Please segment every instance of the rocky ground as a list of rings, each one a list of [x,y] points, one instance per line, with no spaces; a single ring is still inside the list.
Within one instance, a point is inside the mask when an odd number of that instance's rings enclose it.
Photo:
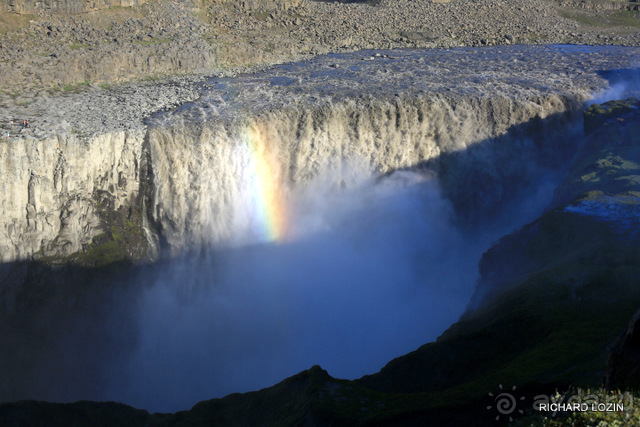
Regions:
[[[12,118],[20,120],[37,117],[40,110],[51,108],[51,98],[58,106],[60,97],[90,88],[105,98],[127,97],[130,108],[117,106],[118,115],[128,118],[180,103],[192,97],[191,89],[177,89],[175,80],[158,85],[160,77],[175,75],[200,76],[236,72],[244,67],[261,66],[325,53],[377,48],[415,48],[552,43],[640,45],[638,12],[633,10],[638,4],[617,2],[577,3],[543,0],[386,0],[348,3],[301,0],[253,2],[186,0],[182,1],[152,0],[136,7],[115,7],[79,14],[64,14],[42,11],[32,14],[0,13],[0,107],[3,123]],[[114,83],[127,81],[144,82],[133,86],[109,91]],[[139,91],[142,98],[129,96]],[[178,85],[195,79],[191,76]],[[171,89],[165,94],[161,87]]]
[[[80,137],[120,130],[141,128],[143,120],[156,112],[175,107],[180,104],[195,99],[198,95],[196,87],[197,78],[178,77],[157,82],[148,81],[119,85],[107,90],[89,86],[80,92],[52,95],[45,91],[31,96],[25,102],[0,111],[0,122],[3,128],[3,139],[11,141],[22,136],[41,138],[60,132],[67,132]],[[23,128],[23,120],[29,120],[28,128]],[[9,125],[12,119],[15,125]],[[5,135],[9,130],[9,138]]]

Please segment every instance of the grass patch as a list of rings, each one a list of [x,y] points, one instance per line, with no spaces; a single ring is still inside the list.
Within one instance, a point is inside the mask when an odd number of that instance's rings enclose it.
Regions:
[[[616,11],[609,16],[610,21],[615,25],[622,26],[626,26],[636,28],[640,28],[640,12],[636,11]]]
[[[130,19],[142,19],[146,17],[142,10],[138,7],[111,6],[110,8],[90,12],[84,15],[86,18],[94,27],[107,29],[111,27],[114,21],[121,24]]]
[[[73,84],[68,84],[61,87],[60,86],[60,90],[64,93],[77,93],[87,89],[91,84],[91,82],[87,80],[83,81],[85,82],[81,82]]]
[[[265,21],[269,18],[271,13],[266,11],[252,11],[251,14],[256,21],[260,21],[264,22]]]
[[[85,246],[82,250],[67,256],[46,256],[39,258],[43,262],[54,265],[71,264],[87,267],[98,268],[125,262],[134,262],[144,258],[148,247],[148,242],[142,224],[142,214],[137,208],[130,211],[124,208],[118,211],[113,209],[113,196],[106,192],[100,192],[94,196],[96,201],[95,206],[102,225],[104,232],[92,238],[91,243]],[[56,239],[51,243],[54,247],[59,244]]]
[[[94,241],[85,252],[80,253],[71,260],[78,264],[95,267],[102,267],[111,264],[115,262],[122,261],[126,259],[125,253],[122,249],[118,241],[114,240],[110,240],[108,234],[104,233],[94,238]]]
[[[547,37],[538,33],[532,32],[529,33],[525,35],[525,36],[527,40],[531,43],[536,44],[541,43],[547,40]]]

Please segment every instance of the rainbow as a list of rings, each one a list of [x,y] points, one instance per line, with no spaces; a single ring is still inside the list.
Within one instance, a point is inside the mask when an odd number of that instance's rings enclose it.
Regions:
[[[272,148],[261,131],[255,126],[250,126],[247,130],[247,140],[250,152],[250,159],[251,189],[257,224],[260,240],[264,241],[279,242],[285,241],[287,237],[288,219],[288,211],[282,183],[282,175],[280,165]]]

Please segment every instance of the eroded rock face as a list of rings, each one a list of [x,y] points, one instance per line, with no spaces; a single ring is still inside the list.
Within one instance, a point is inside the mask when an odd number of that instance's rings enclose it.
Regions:
[[[584,127],[588,134],[580,145],[565,177],[555,190],[547,213],[515,233],[505,236],[485,254],[479,264],[481,278],[471,305],[476,307],[529,276],[540,270],[561,264],[576,255],[566,251],[567,246],[588,248],[594,246],[593,242],[598,242],[602,247],[637,246],[638,230],[640,226],[640,184],[637,177],[640,172],[640,131],[640,117],[633,106],[636,101],[630,99],[626,101],[614,101],[590,107],[585,113]],[[611,256],[602,250],[601,257],[606,260]]]
[[[10,134],[8,139],[5,135],[0,146],[0,168],[2,196],[0,203],[0,260],[9,261],[44,257],[54,261],[111,238],[115,227],[122,230],[136,226],[138,235],[143,224],[141,187],[149,164],[143,148],[146,132],[143,120],[158,110],[170,108],[197,96],[194,82],[181,79],[121,86],[107,91],[96,88],[68,96],[44,97],[24,110],[2,111],[0,117]],[[147,257],[137,241],[137,249],[124,255],[138,259]],[[30,126],[23,129],[18,118],[30,118]],[[18,123],[9,126],[11,119]]]
[[[39,140],[27,138],[0,145],[0,155],[3,159],[2,204],[2,223],[0,234],[0,255],[2,262],[27,258],[35,254],[39,256],[64,256],[85,249],[95,236],[104,232],[99,215],[99,194],[105,192],[111,195],[113,200],[113,209],[118,210],[123,206],[132,204],[138,194],[140,183],[140,167],[144,132],[131,130],[104,134],[85,141],[68,134]]]

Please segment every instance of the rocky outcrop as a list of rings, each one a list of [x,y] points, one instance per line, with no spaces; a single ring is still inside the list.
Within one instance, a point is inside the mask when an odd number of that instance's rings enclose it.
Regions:
[[[0,424],[6,425],[26,426],[44,424],[55,427],[74,425],[91,425],[97,422],[104,426],[147,426],[168,427],[190,425],[218,425],[223,426],[254,425],[303,425],[312,427],[329,425],[344,426],[358,424],[364,410],[378,410],[390,402],[368,393],[363,395],[353,391],[354,385],[344,381],[335,379],[319,366],[314,366],[309,369],[292,376],[273,386],[258,391],[241,394],[237,393],[221,398],[199,402],[192,409],[172,414],[153,414],[114,402],[80,402],[64,404],[33,401],[24,401],[0,404]],[[358,411],[344,411],[349,405],[355,405]],[[343,413],[336,411],[336,402]]]
[[[193,73],[204,73],[213,69],[218,62],[216,49],[200,36],[203,29],[199,21],[176,5],[161,3],[160,13],[143,4],[144,12],[139,11],[128,14],[129,9],[122,9],[126,19],[119,18],[117,10],[85,15],[45,14],[46,18],[31,20],[28,29],[17,30],[21,34],[3,43],[0,85],[12,93],[17,90],[22,95],[25,89],[41,85],[63,91],[78,89],[74,85],[92,82],[121,82],[143,77],[156,80],[161,75]]]

